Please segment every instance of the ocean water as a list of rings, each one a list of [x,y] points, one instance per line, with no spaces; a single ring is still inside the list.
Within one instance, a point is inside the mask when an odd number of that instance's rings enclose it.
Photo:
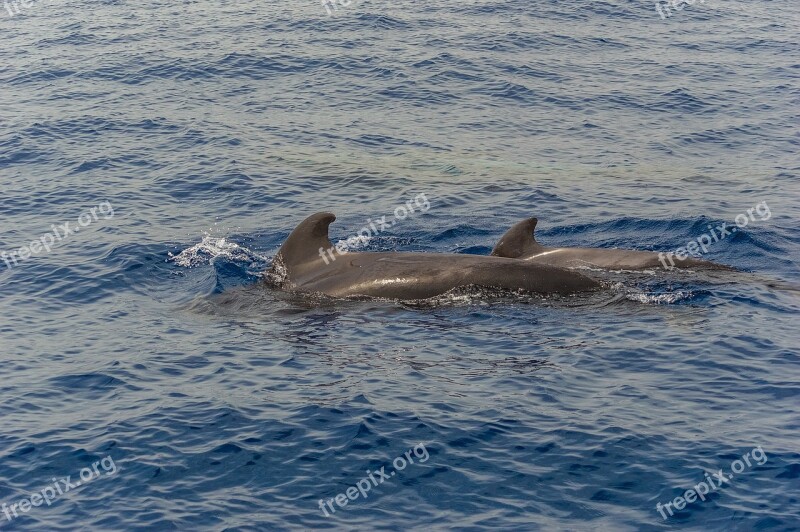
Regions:
[[[0,341],[0,529],[7,530],[800,530],[799,214],[800,13],[795,2],[698,1],[661,20],[652,2],[600,1],[577,3],[512,0],[397,2],[354,1],[328,10],[319,1],[40,1],[0,10],[0,253]],[[508,226],[537,215],[541,243],[672,251],[744,216],[747,225],[708,246],[704,258],[736,267],[735,273],[678,271],[584,272],[604,280],[604,290],[586,296],[534,298],[474,289],[423,302],[335,300],[270,291],[258,281],[294,225],[318,210],[335,212],[334,243],[422,193],[431,204],[370,239],[361,249],[487,254]]]

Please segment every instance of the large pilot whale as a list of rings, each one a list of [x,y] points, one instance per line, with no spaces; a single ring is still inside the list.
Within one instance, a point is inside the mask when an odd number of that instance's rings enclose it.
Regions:
[[[471,285],[546,294],[552,293],[567,294],[596,289],[600,286],[597,281],[573,271],[516,259],[460,254],[402,252],[344,252],[340,247],[334,248],[328,237],[329,226],[336,218],[332,213],[322,212],[308,217],[295,228],[280,248],[264,277],[267,282],[284,290],[327,294],[334,297],[360,296],[404,300],[425,299],[446,293],[452,289]],[[333,252],[338,249],[338,258]]]
[[[586,267],[620,270],[639,270],[662,267],[667,269],[678,268],[694,268],[732,270],[733,268],[708,261],[670,253],[596,248],[573,248],[545,247],[536,241],[534,231],[538,222],[537,218],[528,218],[512,226],[503,236],[491,252],[491,256],[520,259],[533,263],[567,268]]]

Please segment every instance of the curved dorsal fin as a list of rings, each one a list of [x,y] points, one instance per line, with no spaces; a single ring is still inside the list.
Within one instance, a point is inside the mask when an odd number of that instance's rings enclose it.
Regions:
[[[512,258],[516,258],[541,251],[545,248],[536,242],[534,235],[534,231],[538,220],[534,217],[519,222],[513,226],[505,233],[492,251],[490,255],[499,257]]]
[[[290,270],[295,266],[317,259],[321,260],[319,249],[327,250],[333,247],[328,236],[328,227],[336,218],[334,214],[327,212],[320,212],[310,216],[300,223],[290,234],[277,253],[275,259]]]

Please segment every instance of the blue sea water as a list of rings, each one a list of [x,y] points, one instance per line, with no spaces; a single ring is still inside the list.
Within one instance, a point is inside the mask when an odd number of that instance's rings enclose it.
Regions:
[[[40,1],[13,15],[0,8],[0,251],[11,253],[68,223],[79,230],[0,273],[0,530],[492,530],[800,530],[799,214],[800,14],[795,1],[698,1],[662,20],[651,3],[614,0],[574,3],[516,0],[397,2],[355,1],[328,14],[319,1]],[[286,235],[308,214],[327,209],[337,214],[331,237],[339,241],[421,193],[432,205],[371,239],[364,249],[486,254],[510,225],[530,215],[539,217],[538,238],[543,244],[674,250],[761,204],[745,227],[710,246],[705,258],[736,267],[738,273],[585,271],[603,280],[605,289],[589,296],[538,299],[469,289],[427,302],[340,301],[273,292],[258,283]],[[728,481],[664,519],[658,509],[721,470]],[[83,470],[88,482],[44,501],[31,497],[78,481]],[[370,491],[347,499],[347,489],[371,484]],[[365,481],[383,466],[388,480]]]

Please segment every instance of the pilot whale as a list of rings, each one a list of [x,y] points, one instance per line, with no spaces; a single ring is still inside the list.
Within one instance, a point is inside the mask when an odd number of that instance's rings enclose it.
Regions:
[[[677,268],[697,268],[736,271],[732,268],[708,261],[687,256],[682,259],[673,253],[663,253],[615,249],[591,248],[569,248],[547,247],[540,245],[534,237],[534,231],[538,222],[537,218],[528,218],[512,226],[503,236],[491,252],[491,256],[520,259],[537,264],[569,268],[584,267],[589,266],[603,269],[626,270],[640,270],[661,267],[668,269]]]
[[[293,230],[274,258],[272,266],[264,275],[265,281],[278,288],[291,291],[325,294],[334,297],[347,297],[356,296],[404,300],[425,299],[443,294],[452,289],[471,285],[546,294],[554,293],[567,294],[597,289],[600,285],[597,281],[573,271],[516,259],[462,254],[399,252],[345,252],[337,247],[340,254],[337,259],[330,251],[334,249],[328,235],[330,224],[336,219],[334,214],[322,212],[308,217]]]

